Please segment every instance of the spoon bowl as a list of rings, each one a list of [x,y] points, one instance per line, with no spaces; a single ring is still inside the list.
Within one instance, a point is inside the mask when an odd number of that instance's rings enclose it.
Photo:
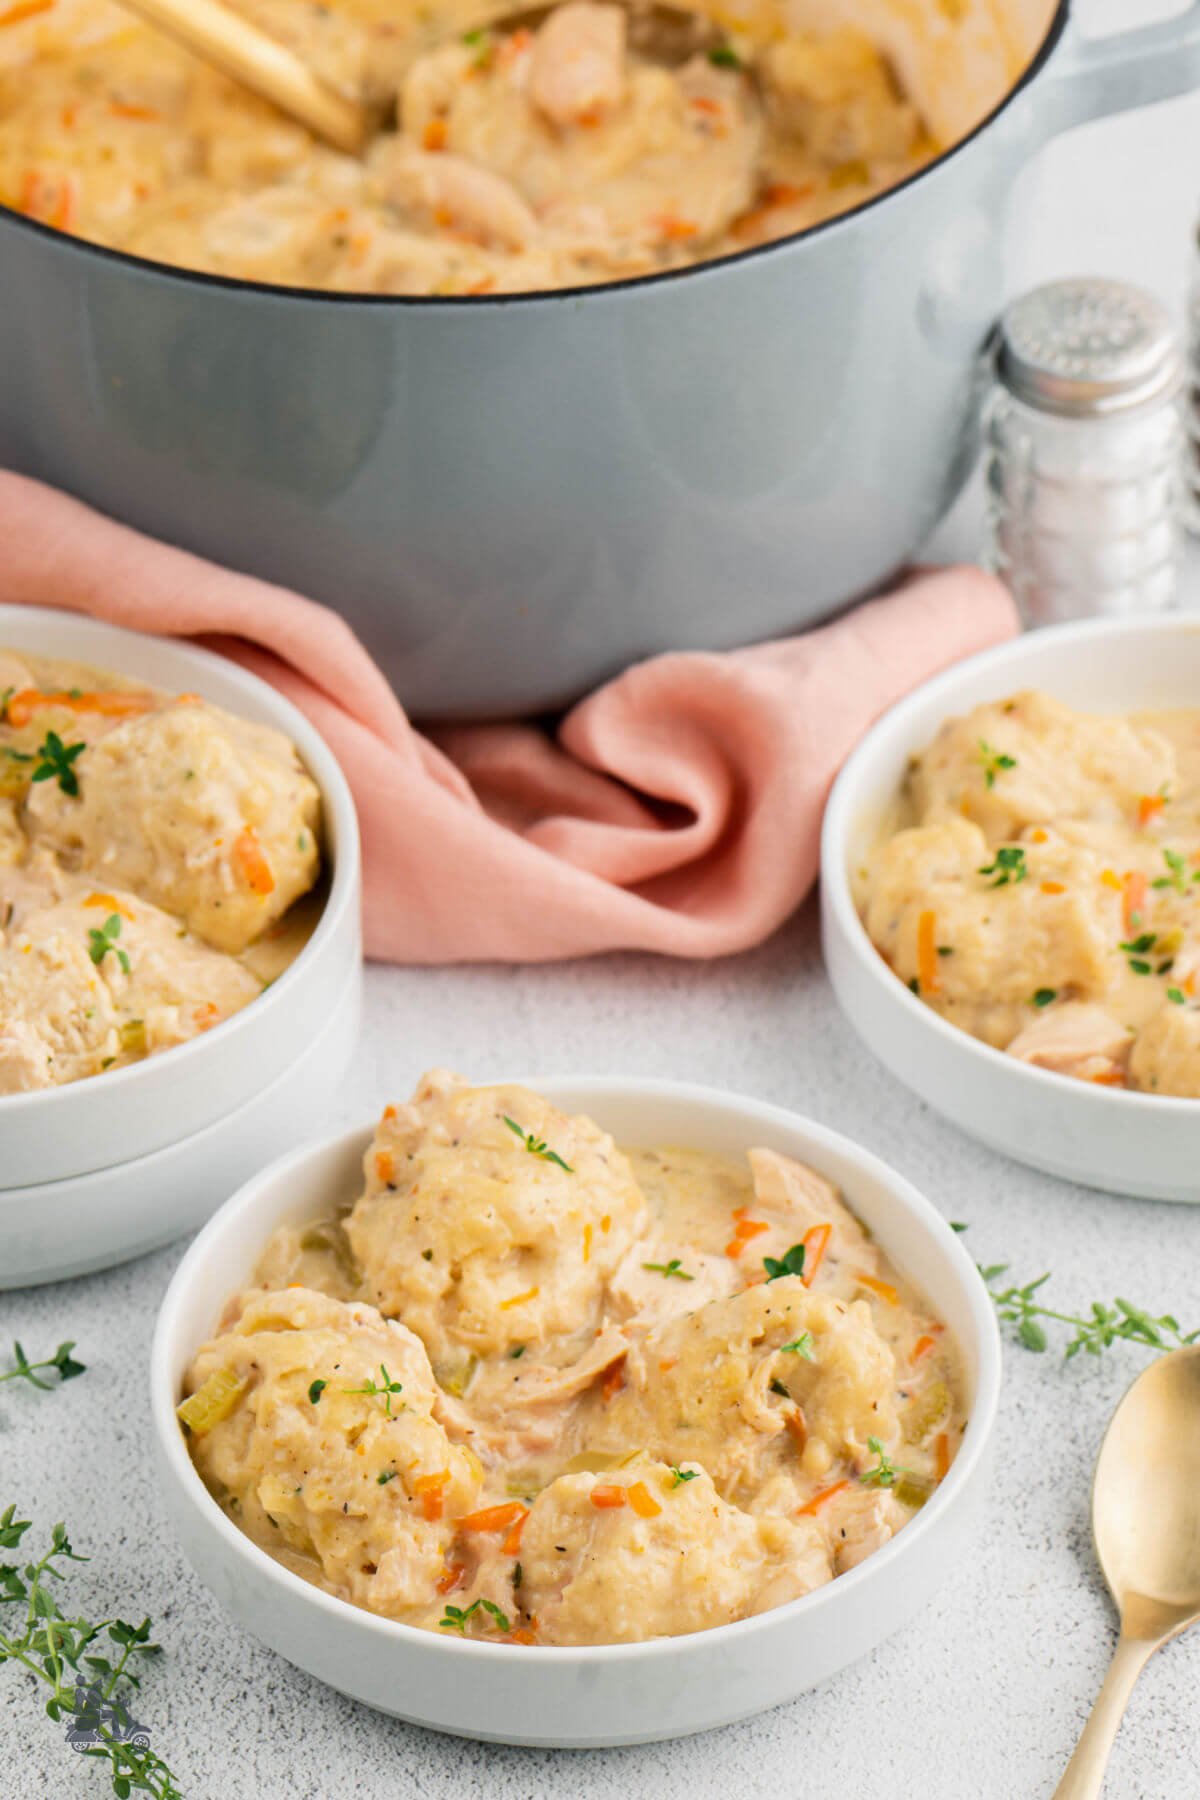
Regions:
[[[1101,1791],[1112,1743],[1137,1676],[1154,1650],[1200,1618],[1200,1344],[1161,1356],[1138,1377],[1119,1404],[1100,1450],[1093,1487],[1093,1534],[1098,1560],[1120,1616],[1121,1630],[1110,1671],[1054,1800],[1095,1800]]]

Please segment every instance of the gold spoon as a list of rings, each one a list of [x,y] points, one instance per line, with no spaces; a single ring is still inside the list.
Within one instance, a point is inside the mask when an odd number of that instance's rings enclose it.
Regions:
[[[359,156],[372,136],[389,123],[383,109],[372,108],[337,91],[317,75],[302,58],[218,0],[121,0],[122,4],[249,89],[267,99],[337,149]],[[673,68],[697,53],[723,46],[725,38],[710,21],[687,9],[664,4],[639,4],[637,0],[614,0],[629,12],[629,43],[641,56]],[[482,28],[508,33],[520,27],[536,29],[555,8],[551,3],[489,19]]]
[[[1054,1800],[1098,1800],[1114,1738],[1138,1675],[1154,1650],[1200,1618],[1200,1345],[1163,1355],[1136,1380],[1119,1405],[1104,1440],[1096,1468],[1093,1491],[1093,1535],[1099,1563],[1120,1615],[1120,1633],[1110,1669]]]

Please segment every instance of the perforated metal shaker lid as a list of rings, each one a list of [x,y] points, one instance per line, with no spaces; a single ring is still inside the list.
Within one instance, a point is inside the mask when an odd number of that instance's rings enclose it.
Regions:
[[[1103,278],[1079,278],[1043,285],[1011,303],[1001,318],[996,357],[997,377],[1015,396],[1039,410],[1076,418],[1106,416],[1172,397],[1181,382],[1183,361],[1179,340],[1167,309],[1153,296],[1134,286]]]

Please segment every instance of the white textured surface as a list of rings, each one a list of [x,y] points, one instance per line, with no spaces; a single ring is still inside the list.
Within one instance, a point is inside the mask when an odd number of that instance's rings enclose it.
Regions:
[[[90,1373],[56,1395],[0,1388],[0,1508],[11,1497],[42,1531],[61,1515],[92,1562],[76,1572],[71,1592],[82,1610],[153,1616],[167,1656],[149,1674],[137,1709],[191,1800],[332,1800],[351,1795],[494,1800],[744,1800],[920,1795],[921,1800],[1039,1800],[1049,1796],[1100,1681],[1112,1640],[1112,1619],[1092,1562],[1086,1516],[1091,1467],[1109,1412],[1147,1353],[1119,1346],[1098,1362],[1009,1354],[994,1500],[978,1552],[913,1628],[828,1686],[756,1721],[683,1743],[603,1753],[528,1753],[436,1737],[390,1722],[320,1687],[231,1627],[182,1562],[163,1524],[148,1459],[144,1367],[155,1306],[179,1255],[174,1249],[105,1276],[0,1298],[0,1353],[14,1334],[39,1355],[73,1335]],[[767,948],[712,967],[677,966],[633,956],[547,970],[372,971],[358,1067],[324,1120],[297,1120],[297,1139],[404,1092],[425,1062],[445,1061],[478,1078],[529,1069],[666,1074],[745,1090],[813,1114],[893,1160],[951,1217],[971,1221],[970,1245],[981,1261],[1010,1260],[1022,1279],[1053,1268],[1052,1299],[1069,1311],[1117,1292],[1200,1325],[1200,1211],[1106,1198],[1062,1185],[978,1148],[919,1106],[862,1051],[836,1013],[820,966],[812,905]],[[1063,272],[1113,271],[1149,281],[1177,303],[1186,253],[1183,237],[1200,189],[1200,96],[1063,140],[1018,194],[1013,286]],[[1117,1747],[1105,1800],[1194,1800],[1200,1789],[1200,1632],[1169,1647],[1145,1672]],[[0,1672],[0,1800],[79,1800],[109,1791],[100,1771],[72,1755],[26,1678],[5,1669]],[[1159,0],[1092,0],[1082,14],[1105,28],[1171,9]],[[969,552],[975,542],[968,509],[943,544]]]
[[[17,1333],[32,1353],[73,1334],[90,1372],[55,1395],[0,1389],[0,1502],[10,1496],[43,1526],[65,1515],[78,1547],[94,1556],[72,1583],[83,1607],[153,1615],[167,1655],[149,1676],[138,1709],[193,1800],[330,1799],[350,1794],[500,1800],[665,1800],[685,1796],[851,1799],[874,1792],[936,1800],[1032,1800],[1049,1794],[1100,1679],[1112,1638],[1111,1616],[1091,1563],[1086,1512],[1090,1470],[1109,1412],[1147,1353],[1119,1346],[1098,1362],[1009,1354],[994,1500],[977,1555],[911,1629],[825,1688],[761,1719],[683,1743],[602,1753],[523,1752],[437,1737],[383,1719],[316,1685],[231,1626],[185,1566],[163,1525],[148,1457],[144,1364],[155,1306],[179,1254],[173,1249],[106,1276],[2,1298],[0,1343]],[[1067,1309],[1115,1291],[1200,1324],[1200,1211],[1105,1198],[1063,1186],[979,1149],[920,1107],[863,1052],[837,1013],[821,970],[812,905],[768,947],[740,959],[698,968],[631,956],[545,970],[371,971],[362,1053],[330,1124],[405,1091],[426,1060],[442,1060],[482,1079],[517,1069],[669,1074],[747,1090],[818,1117],[891,1159],[951,1217],[971,1222],[970,1246],[983,1261],[1010,1259],[1023,1278],[1053,1268],[1053,1297]],[[1195,1800],[1200,1634],[1169,1647],[1146,1671],[1121,1740],[1106,1800]],[[104,1782],[69,1751],[21,1675],[0,1671],[0,1795],[6,1800],[99,1795]]]

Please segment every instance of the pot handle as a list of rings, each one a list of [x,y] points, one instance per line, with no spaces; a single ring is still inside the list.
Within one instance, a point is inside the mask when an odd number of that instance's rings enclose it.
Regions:
[[[1180,95],[1200,87],[1200,0],[1193,0],[1182,13],[1157,23],[1087,40],[1070,25],[1040,82],[1036,83],[1038,123],[1045,138],[1103,116]]]

